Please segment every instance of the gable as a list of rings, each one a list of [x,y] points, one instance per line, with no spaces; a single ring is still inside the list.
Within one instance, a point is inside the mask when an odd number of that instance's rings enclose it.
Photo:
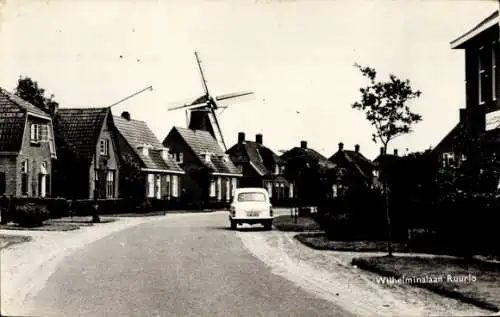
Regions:
[[[58,110],[54,123],[55,128],[60,137],[69,147],[75,151],[75,155],[82,160],[90,162],[95,153],[97,147],[97,143],[102,132],[104,123],[109,111],[109,108],[64,108]]]
[[[169,139],[171,143],[173,138],[178,142],[182,141],[192,152],[200,163],[211,169],[213,173],[241,175],[239,170],[230,159],[226,160],[224,158],[225,154],[213,136],[209,132],[201,130],[195,130],[177,127],[173,127],[166,139],[164,143]],[[202,157],[204,152],[212,153],[210,162],[206,162]]]
[[[25,112],[11,103],[0,94],[0,152],[17,152],[21,150],[24,128],[26,119]]]

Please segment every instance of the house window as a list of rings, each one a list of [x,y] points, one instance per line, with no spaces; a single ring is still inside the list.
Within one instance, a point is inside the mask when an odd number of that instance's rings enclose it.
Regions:
[[[178,163],[183,163],[183,153],[178,153]]]
[[[292,183],[290,183],[289,188],[289,198],[293,198],[294,196],[294,184]]]
[[[36,143],[43,142],[48,142],[49,140],[49,126],[45,124],[31,124],[30,127],[30,142]]]
[[[482,46],[479,50],[478,59],[478,100],[480,104],[484,103],[484,87],[486,74],[484,56],[484,49]]]
[[[147,196],[152,198],[153,197],[154,197],[154,185],[155,180],[154,178],[154,174],[148,174],[147,179]]]
[[[496,80],[497,82],[496,58],[496,46],[495,48],[496,43],[494,41],[493,46],[491,52],[492,76],[491,74],[492,82],[492,99],[495,100],[496,100],[497,85]]]
[[[156,194],[155,194],[157,199],[161,199],[161,175],[156,175],[155,184]]]
[[[231,186],[230,179],[231,178],[227,178],[225,184],[226,182],[226,200],[229,200],[231,195],[230,186]]]
[[[278,165],[274,165],[274,173],[275,175],[279,174],[279,166]]]
[[[270,199],[273,195],[272,186],[272,185],[269,181],[266,185]]]
[[[109,155],[109,140],[105,139],[101,139],[100,142],[100,154],[103,155]]]
[[[172,175],[172,196],[174,197],[178,197],[179,195],[179,176],[177,175]]]
[[[166,178],[165,186],[166,185],[165,191],[167,194],[169,199],[171,195],[172,197],[171,186],[171,175],[167,175]]]
[[[211,180],[210,185],[210,189],[209,196],[211,197],[215,197],[216,195],[216,185],[215,180]]]
[[[234,195],[235,190],[237,187],[237,180],[236,178],[232,178],[231,180],[232,184],[231,185],[232,187],[231,192],[232,190],[232,195]]]
[[[218,177],[217,180],[217,189],[216,187],[217,193],[217,200],[221,200],[222,198],[222,182],[221,177]]]
[[[107,170],[106,185],[106,197],[109,198],[113,198],[115,195],[115,176],[114,171],[110,170],[108,172]]]

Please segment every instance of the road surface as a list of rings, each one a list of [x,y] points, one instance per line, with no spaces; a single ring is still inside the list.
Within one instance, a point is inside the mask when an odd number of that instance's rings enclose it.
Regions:
[[[227,213],[169,215],[158,221],[145,223],[111,235],[88,245],[82,250],[62,260],[57,270],[49,279],[46,285],[33,300],[30,315],[37,316],[238,316],[349,316],[347,312],[338,307],[307,292],[286,279],[273,274],[270,269],[247,251],[235,232],[228,229]],[[251,228],[251,233],[257,235],[262,234],[260,229]]]

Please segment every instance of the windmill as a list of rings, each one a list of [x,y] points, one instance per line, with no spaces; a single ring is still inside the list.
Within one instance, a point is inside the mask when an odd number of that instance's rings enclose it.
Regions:
[[[225,100],[236,98],[253,94],[253,92],[247,91],[226,94],[212,97],[208,89],[207,83],[201,63],[198,52],[194,52],[195,55],[201,78],[204,91],[203,95],[187,103],[179,103],[175,106],[168,108],[168,111],[183,109],[186,111],[186,116],[187,124],[189,129],[208,131],[217,141],[224,152],[227,150],[217,117],[216,110],[228,108],[225,106],[219,106],[218,102]],[[190,114],[190,118],[188,118],[188,111]]]

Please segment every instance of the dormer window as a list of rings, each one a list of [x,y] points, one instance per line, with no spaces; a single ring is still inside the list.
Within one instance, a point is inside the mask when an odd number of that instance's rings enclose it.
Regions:
[[[280,170],[279,169],[279,165],[275,164],[277,165],[274,165],[274,174],[277,174],[275,175],[279,174]]]
[[[183,163],[183,153],[178,153],[178,163]]]
[[[163,160],[169,160],[169,150],[168,148],[164,148],[162,149],[161,150],[161,156]]]
[[[150,146],[147,144],[143,144],[138,147],[138,148],[142,153],[143,156],[148,156],[149,154],[149,150]]]
[[[207,152],[206,152],[202,154],[205,162],[208,163],[211,161],[211,153]]]

